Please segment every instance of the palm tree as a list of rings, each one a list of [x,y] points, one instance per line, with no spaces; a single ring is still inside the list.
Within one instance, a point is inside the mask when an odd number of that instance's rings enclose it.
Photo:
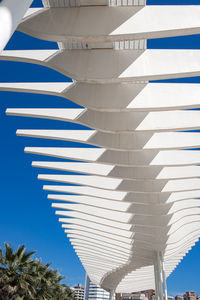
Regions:
[[[28,268],[32,265],[33,261],[32,262],[31,256],[36,252],[26,252],[25,246],[21,246],[14,252],[9,244],[5,243],[5,256],[0,248],[0,288],[1,292],[4,296],[3,300],[4,299],[16,299],[15,295],[30,297],[27,299],[34,299],[34,295],[35,291],[32,279],[27,272]]]
[[[0,247],[0,300],[28,300],[32,299],[43,300],[74,300],[75,298],[73,293],[70,288],[66,285],[60,283],[64,278],[59,274],[57,270],[53,270],[49,268],[50,264],[43,265],[39,259],[32,260],[32,255],[36,252],[27,252],[25,246],[22,246],[16,250],[16,252],[13,251],[9,244],[5,243],[5,255]]]

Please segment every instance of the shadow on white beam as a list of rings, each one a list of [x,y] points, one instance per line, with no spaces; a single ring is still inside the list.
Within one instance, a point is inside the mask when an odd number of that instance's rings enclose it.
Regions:
[[[105,111],[111,111],[115,112],[120,111],[144,111],[184,109],[193,108],[198,108],[200,105],[199,92],[200,94],[200,84],[170,83],[114,83],[102,85],[103,84],[92,84],[80,82],[73,83],[71,82],[53,82],[49,83],[33,82],[29,83],[23,82],[25,83],[0,83],[0,91],[9,91],[44,94],[57,96],[71,100],[76,103],[92,110]]]
[[[188,6],[181,5],[171,6],[167,5],[159,6],[154,5],[152,6],[138,6],[120,7],[92,6],[76,8],[67,8],[63,9],[53,8],[40,10],[22,21],[18,29],[19,30],[34,37],[51,41],[65,41],[85,43],[103,42],[112,42],[116,41],[150,39],[183,35],[200,34],[200,23],[199,19],[200,9],[199,5],[194,6],[186,5]]]
[[[0,60],[6,60],[33,63],[45,66],[53,69],[75,80],[96,83],[126,82],[131,80],[144,81],[186,77],[200,76],[200,50],[125,50],[121,51],[105,49],[100,50],[89,50],[85,51],[81,50],[67,50],[63,51],[55,50],[12,50],[4,51],[0,57]]]

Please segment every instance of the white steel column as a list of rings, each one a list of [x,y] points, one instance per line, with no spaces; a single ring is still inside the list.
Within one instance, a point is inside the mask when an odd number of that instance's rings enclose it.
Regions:
[[[168,300],[167,288],[166,277],[164,262],[163,254],[164,253],[160,252],[161,261],[162,273],[163,284],[164,294],[164,299],[167,300]]]
[[[116,291],[112,290],[111,289],[110,294],[109,300],[113,300],[113,299],[115,292]]]
[[[154,265],[154,270],[155,284],[155,292],[156,300],[159,300],[159,291],[158,284],[158,280],[157,267],[156,260],[155,258]]]
[[[0,53],[4,48],[12,35],[31,4],[33,0],[22,0],[15,2],[17,1],[11,0],[4,0],[0,5]]]
[[[155,255],[154,264],[155,281],[156,293],[156,299],[159,300],[166,300],[168,299],[167,292],[166,278],[163,261],[163,254],[159,251],[157,251]]]

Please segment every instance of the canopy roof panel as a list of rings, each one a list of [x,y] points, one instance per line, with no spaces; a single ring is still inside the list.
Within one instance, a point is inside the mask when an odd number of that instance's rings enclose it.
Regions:
[[[0,59],[37,64],[51,68],[73,79],[73,82],[37,83],[0,83],[0,90],[44,94],[61,97],[73,101],[82,107],[76,109],[66,108],[7,108],[7,115],[50,119],[60,121],[67,127],[63,130],[29,129],[19,129],[16,135],[30,137],[82,143],[82,147],[25,147],[25,152],[63,159],[51,161],[33,161],[33,167],[56,170],[53,174],[39,174],[38,179],[47,181],[42,189],[50,192],[48,198],[55,209],[64,230],[92,281],[100,285],[108,291],[129,292],[155,288],[159,299],[163,299],[161,284],[165,276],[169,276],[200,237],[200,210],[199,206],[200,190],[200,149],[200,115],[199,84],[181,83],[148,82],[155,80],[200,76],[200,50],[170,49],[146,49],[146,39],[169,37],[200,33],[200,6],[147,6],[143,0],[127,2],[130,7],[123,6],[123,0],[116,5],[111,1],[63,1],[49,0],[44,2],[44,8],[32,9],[27,12],[18,29],[38,38],[58,42],[60,50],[27,50],[3,51]],[[68,122],[87,126],[87,130],[67,130]]]

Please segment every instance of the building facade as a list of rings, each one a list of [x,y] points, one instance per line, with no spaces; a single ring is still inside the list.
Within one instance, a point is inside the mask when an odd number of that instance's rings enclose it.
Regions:
[[[200,299],[200,295],[199,295],[192,291],[188,291],[183,295],[177,295],[175,298],[175,300],[196,300]]]
[[[110,295],[111,294],[100,287],[100,286],[93,283],[92,282],[86,273],[85,284],[85,289],[84,300],[109,300]]]
[[[199,296],[194,292],[192,290],[191,292],[188,291],[183,295],[183,299],[186,300],[197,300]]]
[[[128,293],[125,293],[121,294],[120,299],[121,300],[148,300],[148,299],[144,293],[140,292],[136,293],[130,293],[132,294]]]
[[[153,289],[149,289],[151,290],[146,290],[135,293],[136,292],[130,293],[125,293],[119,294],[121,293],[116,294],[116,300],[154,300],[156,299],[155,290]],[[173,297],[172,297],[168,295],[168,300],[173,300]],[[178,300],[186,300],[182,298],[183,299],[175,299]],[[187,300],[189,300],[188,298]]]
[[[75,295],[76,300],[84,300],[84,287],[80,284],[78,284],[76,285],[71,288],[73,291]]]

